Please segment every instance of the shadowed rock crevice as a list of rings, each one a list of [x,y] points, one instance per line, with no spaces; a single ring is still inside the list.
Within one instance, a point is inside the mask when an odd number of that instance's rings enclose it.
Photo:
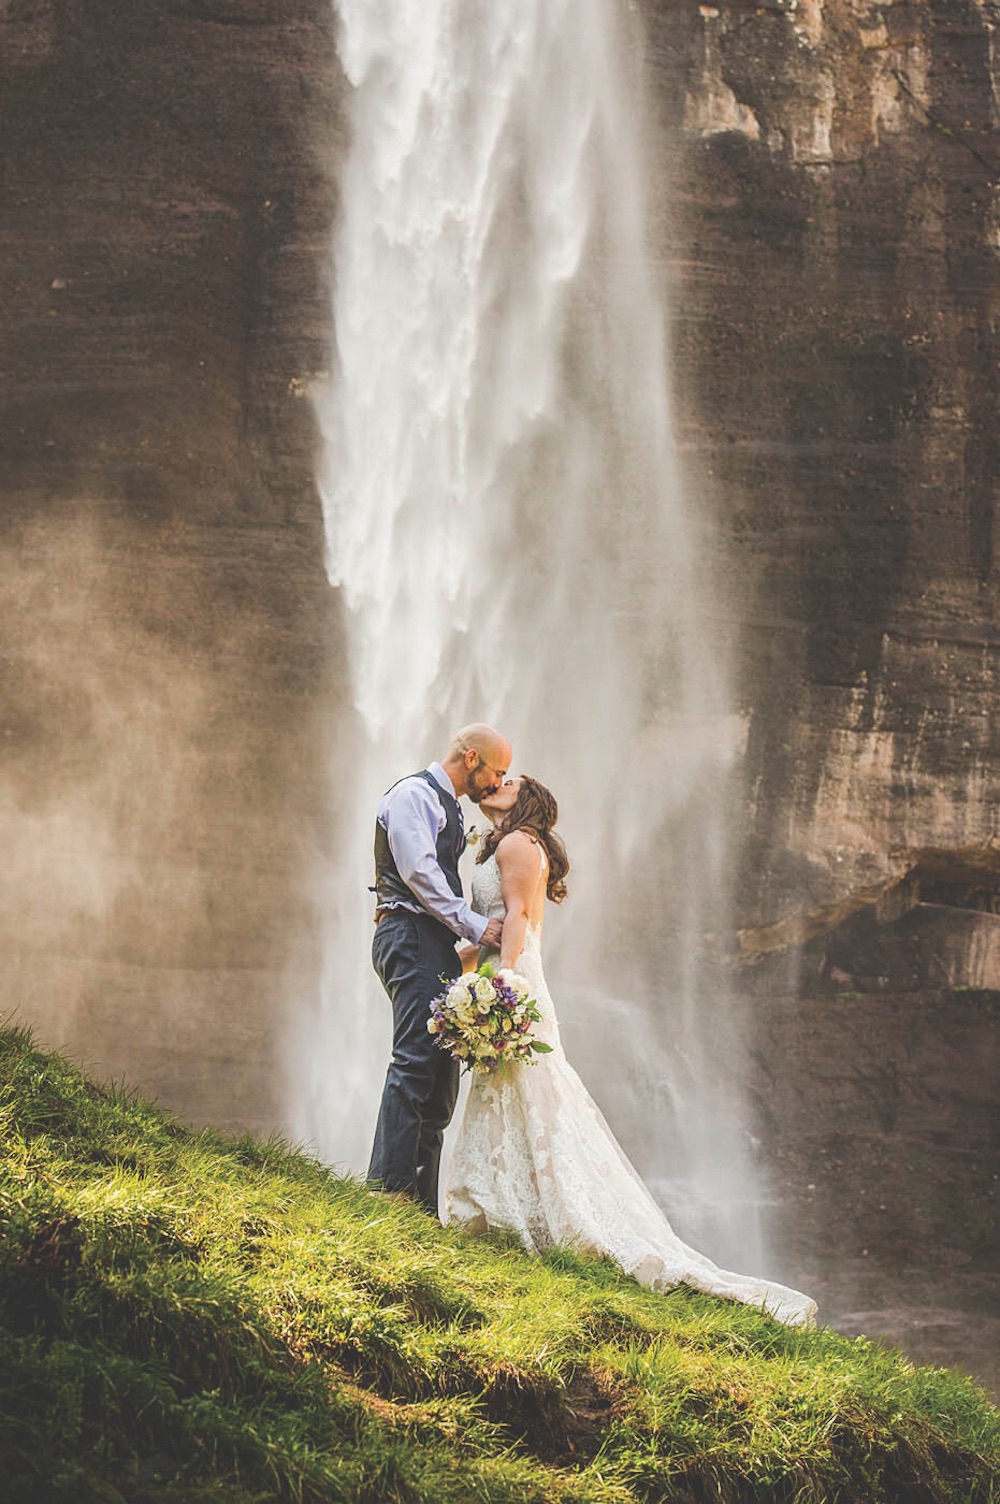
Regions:
[[[740,964],[751,966],[767,957],[795,947],[806,947],[804,954],[821,955],[830,969],[850,972],[846,959],[853,946],[878,948],[879,935],[891,953],[895,937],[928,935],[923,957],[924,981],[931,986],[1000,987],[1000,970],[994,976],[989,923],[1000,914],[1000,843],[989,842],[979,849],[894,853],[891,861],[898,874],[879,885],[851,892],[829,908],[797,913],[772,926],[740,931]],[[955,952],[950,967],[935,976],[930,974],[948,948]],[[945,940],[949,922],[958,936],[952,945]],[[973,934],[980,938],[980,950],[969,943]],[[894,987],[899,988],[902,976],[895,976]],[[869,962],[863,963],[874,976]]]

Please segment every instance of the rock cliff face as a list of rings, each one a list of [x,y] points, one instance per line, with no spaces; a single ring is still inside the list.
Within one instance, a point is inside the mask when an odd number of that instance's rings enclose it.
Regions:
[[[324,276],[334,201],[322,151],[335,131],[332,18],[327,4],[220,0],[127,4],[104,0],[12,0],[0,7],[0,81],[6,106],[0,356],[5,378],[0,422],[3,727],[1,913],[5,964],[1,1006],[18,1008],[100,1067],[141,1082],[187,1114],[264,1127],[279,1119],[283,1086],[274,1058],[285,972],[311,967],[306,859],[323,833],[321,720],[335,696],[336,636],[312,475],[314,428],[300,378],[327,361],[329,324]]]
[[[789,1275],[814,1278],[838,1319],[905,1337],[916,1350],[975,1363],[987,1377],[996,1252],[996,996],[1000,988],[995,500],[1000,472],[1000,164],[994,6],[973,0],[720,4],[643,0],[644,57],[658,119],[656,236],[671,285],[675,389],[691,490],[709,524],[719,605],[709,628],[732,657],[747,737],[742,867],[735,884],[761,1139],[775,1178]],[[342,674],[335,603],[325,583],[307,383],[329,361],[327,259],[341,121],[328,0],[8,0],[0,9],[0,82],[7,102],[0,350],[6,384],[0,411],[3,770],[0,774],[2,1007],[20,1009],[52,1041],[154,1092],[191,1117],[267,1129],[281,1120],[281,1008],[316,976],[310,874],[330,818],[324,766]],[[919,1332],[897,1294],[906,1268],[910,1307],[931,1310]]]
[[[681,264],[676,292],[678,388],[695,475],[704,480],[721,523],[725,600],[739,599],[740,684],[749,714],[750,825],[739,892],[745,951],[752,956],[838,922],[921,866],[962,881],[1000,881],[1000,830],[996,803],[998,646],[994,511],[1000,472],[997,427],[1000,169],[993,7],[971,3],[861,5],[791,4],[649,7],[652,62],[680,138]]]
[[[1000,988],[1000,872],[996,496],[1000,483],[997,415],[1000,266],[996,8],[964,0],[880,5],[769,0],[766,4],[647,5],[649,56],[670,153],[675,222],[664,219],[660,239],[673,253],[676,384],[691,472],[719,523],[720,638],[731,646],[749,725],[743,858],[735,889],[750,1029],[755,1038],[759,1121],[782,1199],[780,1245],[800,1251],[797,1271],[814,1267],[828,1317],[894,1336],[929,1358],[951,1354],[997,1383],[997,999]]]

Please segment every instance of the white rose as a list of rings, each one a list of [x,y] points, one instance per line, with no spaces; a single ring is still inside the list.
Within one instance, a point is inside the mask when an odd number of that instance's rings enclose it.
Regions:
[[[477,998],[482,1001],[488,1001],[491,1005],[495,1000],[496,995],[492,980],[488,978],[480,978],[475,987],[475,994]]]
[[[461,982],[457,982],[452,985],[447,994],[446,1001],[448,1006],[454,1009],[459,1007],[463,1002],[467,1002],[468,998],[468,990],[465,984]]]

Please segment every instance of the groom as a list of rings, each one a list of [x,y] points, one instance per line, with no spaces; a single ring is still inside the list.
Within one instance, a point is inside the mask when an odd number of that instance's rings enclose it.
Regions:
[[[376,905],[373,963],[393,1006],[393,1048],[381,1102],[368,1178],[374,1185],[412,1195],[435,1217],[438,1212],[438,1175],[443,1133],[454,1112],[460,1066],[436,1046],[427,1029],[430,1001],[442,990],[441,976],[452,979],[460,973],[455,939],[499,947],[502,921],[475,914],[463,898],[457,863],[465,847],[464,823],[458,799],[466,795],[474,804],[499,789],[510,765],[511,747],[492,726],[477,722],[456,733],[445,759],[392,785],[379,804],[375,833]]]

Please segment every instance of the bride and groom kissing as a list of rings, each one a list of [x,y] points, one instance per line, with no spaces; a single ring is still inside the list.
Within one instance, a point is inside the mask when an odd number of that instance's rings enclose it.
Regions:
[[[533,777],[508,776],[513,749],[493,726],[475,722],[456,733],[443,759],[394,783],[379,803],[375,832],[376,904],[373,963],[393,1006],[393,1042],[368,1173],[371,1185],[412,1196],[436,1217],[442,1200],[445,1220],[481,1231],[491,1228],[514,1233],[530,1252],[562,1244],[609,1257],[643,1284],[663,1291],[682,1283],[711,1294],[755,1305],[789,1325],[811,1324],[817,1315],[815,1301],[781,1284],[724,1270],[680,1240],[630,1163],[562,1049],[555,1009],[545,980],[541,948],[545,903],[565,899],[569,858],[555,826],[559,810],[552,794]],[[540,1016],[533,1032],[549,1049],[542,1057],[489,1074],[473,1073],[442,1195],[438,1185],[442,1142],[458,1098],[459,1063],[437,1047],[427,1027],[430,1005],[444,981],[497,956],[500,969],[515,967],[530,989]],[[458,863],[467,843],[460,798],[479,806],[492,825],[478,852],[471,904],[464,899]]]

